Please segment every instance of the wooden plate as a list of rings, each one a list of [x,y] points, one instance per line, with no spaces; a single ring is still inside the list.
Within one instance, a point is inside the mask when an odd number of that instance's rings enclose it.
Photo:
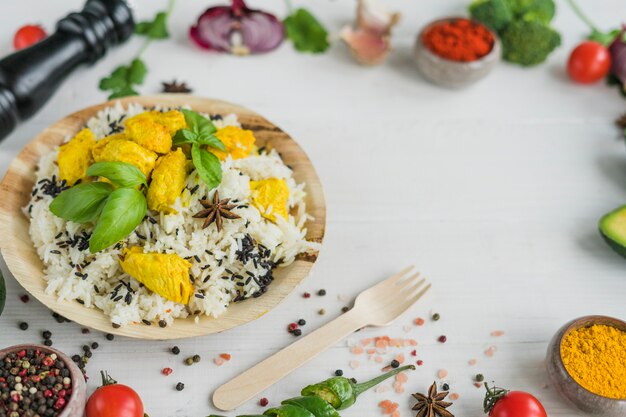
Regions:
[[[41,156],[48,153],[69,135],[74,135],[85,125],[86,121],[103,108],[115,104],[108,102],[81,110],[64,118],[45,130],[26,146],[11,164],[0,186],[0,249],[10,271],[27,291],[52,310],[79,324],[106,332],[126,336],[145,339],[174,339],[209,334],[229,329],[256,319],[277,306],[309,273],[318,255],[301,255],[289,267],[275,269],[275,280],[263,296],[232,304],[225,314],[216,319],[203,316],[196,325],[193,318],[177,319],[173,325],[166,328],[141,324],[112,328],[110,320],[100,310],[87,308],[75,301],[58,301],[55,295],[46,294],[41,261],[37,254],[29,235],[29,222],[22,212],[22,208],[28,203],[35,179],[35,171]],[[235,113],[244,128],[253,130],[260,146],[270,145],[280,152],[285,162],[293,168],[294,176],[297,181],[306,183],[307,199],[307,212],[316,219],[306,224],[308,240],[321,243],[324,237],[325,225],[325,200],[319,179],[308,157],[294,140],[280,129],[259,115],[245,108],[221,101],[177,94],[146,97],[130,97],[119,100],[124,104],[135,102],[145,105],[178,106],[187,104],[199,112],[224,114]]]

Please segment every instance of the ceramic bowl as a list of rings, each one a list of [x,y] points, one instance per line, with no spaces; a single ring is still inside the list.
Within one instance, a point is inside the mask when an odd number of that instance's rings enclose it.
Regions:
[[[470,85],[483,78],[497,65],[501,58],[501,44],[496,34],[492,30],[491,32],[494,37],[494,43],[491,51],[483,57],[475,61],[469,62],[458,62],[443,58],[430,51],[423,43],[423,34],[433,26],[462,18],[456,17],[451,17],[434,21],[424,27],[417,37],[415,45],[415,57],[417,68],[424,77],[435,84],[451,88],[461,88]]]
[[[72,381],[72,393],[68,402],[59,417],[83,417],[85,409],[86,399],[86,384],[82,372],[74,362],[67,356],[61,352],[55,349],[41,345],[31,344],[26,344],[22,345],[17,345],[5,348],[0,350],[0,360],[2,360],[7,354],[27,349],[38,349],[42,351],[56,354],[59,359],[63,361],[70,372],[70,377]]]
[[[570,322],[561,327],[552,339],[548,347],[546,364],[548,374],[553,386],[558,393],[579,409],[587,413],[610,417],[626,417],[626,399],[622,400],[614,399],[595,394],[584,388],[571,377],[564,366],[560,353],[562,340],[571,331],[596,324],[607,325],[626,331],[626,322],[614,318],[603,316],[586,316]]]

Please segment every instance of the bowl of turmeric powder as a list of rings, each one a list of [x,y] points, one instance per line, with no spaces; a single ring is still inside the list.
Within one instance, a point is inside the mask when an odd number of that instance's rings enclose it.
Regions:
[[[481,23],[470,19],[460,18],[449,18],[437,20],[427,25],[418,35],[415,46],[415,59],[418,70],[427,79],[432,82],[446,87],[455,88],[464,87],[474,83],[488,75],[501,59],[501,49],[500,42],[494,32]]]
[[[585,316],[565,324],[555,335],[549,344],[546,364],[549,377],[555,390],[575,406],[584,412],[609,417],[626,417],[626,322],[606,316]]]

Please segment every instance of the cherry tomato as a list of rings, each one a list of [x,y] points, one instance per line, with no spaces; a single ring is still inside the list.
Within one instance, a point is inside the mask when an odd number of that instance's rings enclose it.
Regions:
[[[18,50],[26,48],[44,39],[47,35],[45,31],[41,26],[37,25],[25,25],[20,28],[15,34],[13,42],[14,48]]]
[[[606,77],[610,70],[611,64],[611,56],[607,48],[603,45],[597,42],[591,41],[585,41],[578,45],[571,53],[568,62],[567,68],[570,78],[576,82],[584,84],[594,83]]]
[[[544,408],[537,398],[528,393],[520,391],[511,391],[499,399],[497,401],[488,416],[495,417],[547,417],[547,414]]]
[[[142,402],[138,394],[131,388],[127,386],[119,384],[109,384],[98,388],[90,397],[86,405],[86,417],[144,417],[144,410]]]

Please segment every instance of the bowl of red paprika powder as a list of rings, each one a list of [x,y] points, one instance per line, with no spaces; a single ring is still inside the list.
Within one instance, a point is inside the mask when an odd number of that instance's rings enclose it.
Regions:
[[[497,36],[483,24],[466,18],[447,18],[434,21],[425,27],[418,35],[415,47],[415,56],[418,69],[424,77],[433,82],[440,85],[453,88],[463,87],[472,84],[486,76],[497,64],[500,60],[501,54],[501,47]]]

